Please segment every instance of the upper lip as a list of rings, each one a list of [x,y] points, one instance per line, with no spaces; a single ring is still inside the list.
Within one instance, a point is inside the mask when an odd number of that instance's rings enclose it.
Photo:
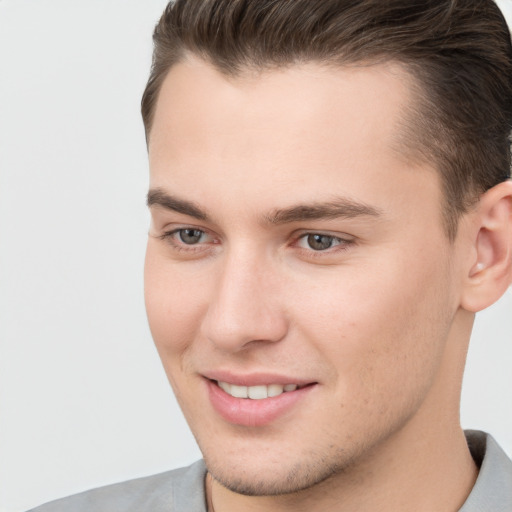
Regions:
[[[288,384],[295,384],[299,386],[303,386],[315,383],[315,381],[276,373],[257,372],[242,374],[236,374],[229,371],[217,370],[213,370],[202,373],[203,376],[209,380],[225,382],[236,385],[243,386],[251,386],[277,384],[285,385]]]

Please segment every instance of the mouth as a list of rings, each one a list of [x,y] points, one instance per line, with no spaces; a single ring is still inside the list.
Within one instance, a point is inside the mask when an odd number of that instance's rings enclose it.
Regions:
[[[235,378],[236,384],[220,378],[215,379],[210,377],[205,379],[211,404],[216,412],[228,423],[241,426],[256,427],[267,425],[281,419],[285,420],[294,411],[301,410],[300,404],[306,404],[307,396],[317,388],[317,382],[293,382],[283,383],[284,378],[279,384],[270,376],[265,377]],[[270,383],[264,384],[265,380]]]
[[[237,398],[256,400],[260,400],[275,397],[288,392],[292,392],[312,384],[305,385],[293,384],[286,384],[284,385],[280,384],[258,385],[251,386],[237,385],[222,381],[214,381],[222,390],[232,397]]]

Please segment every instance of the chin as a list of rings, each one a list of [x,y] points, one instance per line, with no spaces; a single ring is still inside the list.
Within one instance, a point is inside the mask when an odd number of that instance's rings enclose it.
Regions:
[[[291,494],[306,490],[317,485],[334,476],[343,473],[350,465],[341,454],[329,453],[329,461],[318,454],[314,457],[301,456],[302,462],[289,460],[273,461],[267,464],[259,462],[251,465],[251,457],[246,457],[244,466],[230,463],[224,459],[220,464],[205,456],[206,465],[210,474],[219,484],[233,492],[248,496],[275,496]]]

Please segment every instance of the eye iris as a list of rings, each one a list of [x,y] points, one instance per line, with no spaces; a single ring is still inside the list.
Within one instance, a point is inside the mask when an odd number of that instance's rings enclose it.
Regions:
[[[202,231],[195,229],[183,229],[179,231],[179,236],[181,241],[186,244],[195,244],[199,242],[203,233]]]
[[[308,244],[312,249],[317,250],[325,250],[331,247],[333,243],[333,237],[325,235],[317,234],[308,235],[307,240]]]

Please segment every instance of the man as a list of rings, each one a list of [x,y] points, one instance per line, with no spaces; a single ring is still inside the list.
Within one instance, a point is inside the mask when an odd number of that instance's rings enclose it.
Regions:
[[[512,50],[508,28],[492,0],[391,0],[180,0],[168,6],[156,28],[153,68],[142,102],[150,165],[148,203],[152,216],[146,259],[146,304],[151,331],[168,377],[205,459],[186,469],[106,487],[49,504],[36,510],[297,511],[442,511],[512,510],[512,463],[489,435],[461,430],[459,420],[460,386],[474,314],[495,302],[512,282],[512,183],[510,179],[510,133],[512,125]]]

